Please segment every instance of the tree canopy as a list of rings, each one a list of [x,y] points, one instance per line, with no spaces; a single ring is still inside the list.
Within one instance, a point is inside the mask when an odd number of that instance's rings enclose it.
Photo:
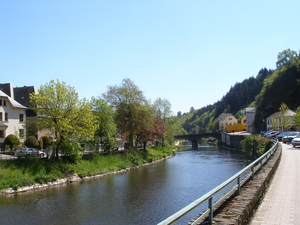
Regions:
[[[95,98],[93,97],[91,101],[92,105],[92,109],[97,121],[96,126],[96,131],[95,135],[97,139],[98,137],[102,143],[103,143],[105,139],[105,150],[111,151],[114,147],[115,137],[117,132],[117,128],[114,120],[115,116],[115,112],[106,102],[106,101],[100,98]]]
[[[123,79],[121,85],[109,86],[107,92],[103,94],[103,98],[115,109],[116,113],[115,120],[119,131],[126,133],[129,144],[130,147],[134,147],[134,141],[137,135],[137,127],[139,123],[139,114],[141,114],[143,110],[142,105],[146,105],[147,102],[142,92],[137,85],[135,85],[133,81],[129,79]]]
[[[161,119],[165,120],[168,117],[172,115],[171,106],[171,104],[169,100],[165,99],[163,99],[159,97],[159,98],[156,99],[153,104],[157,113],[158,116],[162,118]]]
[[[79,99],[78,94],[74,88],[74,87],[69,86],[64,82],[51,80],[50,82],[43,85],[39,88],[38,94],[32,93],[30,95],[30,101],[33,106],[31,109],[35,111],[38,116],[37,125],[39,129],[47,129],[52,132],[56,141],[56,155],[58,158],[58,149],[60,144],[63,139],[84,139],[93,137],[95,130],[95,118],[92,112],[90,103],[85,99]]]
[[[142,92],[137,85],[135,85],[133,81],[129,79],[124,79],[121,84],[122,85],[109,86],[107,92],[103,94],[103,98],[112,106],[115,111],[115,120],[118,130],[124,134],[129,144],[129,147],[136,148],[139,142],[143,143],[145,148],[147,141],[153,141],[162,138],[166,130],[164,120],[171,112],[171,105],[169,101],[164,99],[158,98],[152,105],[147,101]]]
[[[293,51],[289,49],[288,49],[279,53],[277,57],[277,61],[276,63],[277,69],[278,69],[284,66],[284,67],[288,67],[299,64],[299,59],[298,55],[296,51]]]

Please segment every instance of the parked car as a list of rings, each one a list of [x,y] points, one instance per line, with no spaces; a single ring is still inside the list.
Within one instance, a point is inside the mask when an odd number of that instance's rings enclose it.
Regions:
[[[298,134],[297,137],[296,136],[293,140],[292,138],[292,142],[291,142],[293,146],[293,147],[300,146],[300,134]]]
[[[268,136],[268,137],[273,138],[282,132],[278,131],[273,131],[275,132],[271,132]]]
[[[266,136],[272,132],[273,131],[265,131],[264,133],[263,131],[263,136],[268,137]]]
[[[15,156],[19,158],[23,157],[28,158],[37,157],[35,158],[40,157],[45,157],[45,153],[34,148],[22,148],[24,149],[20,149],[15,152]]]
[[[289,132],[289,134],[283,137],[282,140],[283,143],[288,143],[289,141],[289,143],[295,138],[298,136],[299,132]]]
[[[279,134],[274,137],[278,139],[278,141],[281,141],[284,136],[289,136],[287,135],[291,132],[283,132]]]
[[[267,131],[262,135],[266,137],[270,137],[270,135],[272,135],[276,133],[278,131]]]

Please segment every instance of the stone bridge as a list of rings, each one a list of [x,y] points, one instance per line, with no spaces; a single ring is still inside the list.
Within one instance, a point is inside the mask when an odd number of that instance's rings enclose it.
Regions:
[[[177,140],[187,140],[192,142],[192,147],[198,147],[198,141],[203,138],[208,138],[212,137],[218,139],[220,142],[221,138],[221,134],[217,132],[215,133],[201,133],[197,134],[181,135],[176,135],[173,137]]]

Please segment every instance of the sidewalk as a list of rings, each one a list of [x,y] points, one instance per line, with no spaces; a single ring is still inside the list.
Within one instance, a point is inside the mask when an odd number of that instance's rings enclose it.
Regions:
[[[300,225],[300,148],[295,148],[291,145],[281,143],[282,147],[282,156],[281,161],[268,190],[267,191],[262,202],[255,213],[250,225]]]

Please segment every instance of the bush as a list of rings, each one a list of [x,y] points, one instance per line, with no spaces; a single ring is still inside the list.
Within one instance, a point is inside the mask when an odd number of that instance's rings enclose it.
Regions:
[[[111,139],[108,139],[104,141],[104,150],[109,151],[107,152],[111,152],[117,148],[116,145],[116,144],[115,140]]]
[[[42,137],[43,146],[41,147],[46,148],[51,145],[51,139],[50,141],[49,137],[45,136]]]
[[[255,140],[257,144],[256,151],[257,156],[261,156],[262,155],[271,148],[272,144],[272,142],[271,142],[267,139],[260,135],[256,135],[258,136],[255,136]]]
[[[4,145],[9,145],[11,151],[12,150],[17,146],[20,145],[20,141],[18,137],[12,134],[11,134],[7,136],[4,141]]]
[[[248,136],[245,136],[243,140],[240,143],[242,151],[249,155],[252,155],[253,149],[254,137],[250,135],[246,135]]]
[[[268,150],[271,148],[272,144],[270,141],[260,135],[254,136],[248,135],[250,136],[247,136],[240,142],[242,151],[249,155],[254,155],[258,157],[262,155]]]
[[[81,158],[83,156],[78,153],[82,150],[78,142],[74,141],[67,140],[63,140],[60,146],[61,151],[67,156],[69,157],[70,161],[75,163],[79,161]]]
[[[37,139],[33,136],[29,136],[29,138],[28,136],[25,142],[25,145],[28,147],[37,148],[39,147],[39,143]]]

